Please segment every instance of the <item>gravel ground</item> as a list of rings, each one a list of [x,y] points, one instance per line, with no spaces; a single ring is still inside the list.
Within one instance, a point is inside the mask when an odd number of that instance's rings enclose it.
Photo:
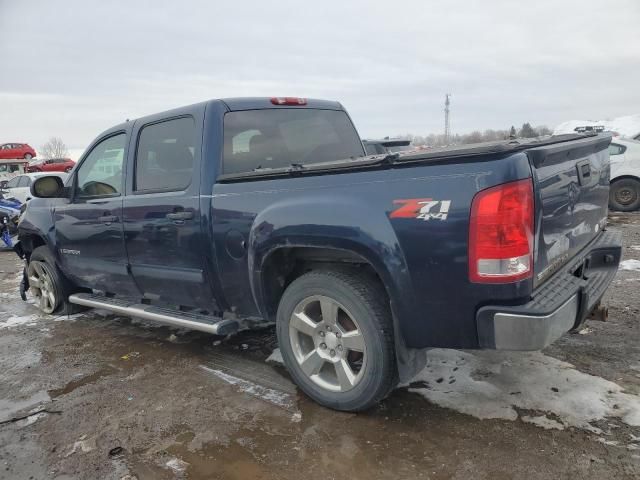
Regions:
[[[530,478],[640,478],[640,328],[637,323],[640,306],[640,214],[611,215],[610,223],[624,232],[624,269],[619,272],[605,299],[611,309],[609,322],[588,322],[580,334],[568,334],[543,352],[523,353],[432,350],[428,366],[413,382],[397,390],[377,408],[364,414],[344,414],[320,408],[296,390],[278,362],[266,362],[276,345],[273,329],[243,333],[225,340],[198,333],[172,330],[92,310],[69,318],[40,315],[32,304],[21,302],[17,293],[20,263],[12,252],[0,253],[0,479],[172,479],[297,479],[310,473],[323,478],[458,478],[493,479]]]

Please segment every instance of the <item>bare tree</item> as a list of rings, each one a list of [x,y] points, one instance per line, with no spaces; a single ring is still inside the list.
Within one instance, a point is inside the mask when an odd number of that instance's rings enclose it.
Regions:
[[[69,155],[67,147],[65,143],[58,137],[51,137],[45,144],[41,146],[40,150],[40,154],[44,159],[61,158],[65,158]]]

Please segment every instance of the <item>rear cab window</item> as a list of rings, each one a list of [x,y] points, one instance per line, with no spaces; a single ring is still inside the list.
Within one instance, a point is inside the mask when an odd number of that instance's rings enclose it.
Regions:
[[[224,118],[224,146],[222,170],[224,174],[233,174],[288,167],[292,165],[301,165],[361,157],[365,154],[358,135],[345,111],[335,110],[280,108],[276,109],[252,110],[228,112]]]
[[[162,121],[144,126],[140,132],[136,154],[134,191],[141,193],[163,191],[181,191],[186,189],[191,183],[193,173],[196,138],[196,131],[195,120],[189,116]]]

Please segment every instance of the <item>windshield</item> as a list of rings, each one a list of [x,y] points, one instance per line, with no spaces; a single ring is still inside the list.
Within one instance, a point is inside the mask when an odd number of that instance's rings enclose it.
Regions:
[[[231,112],[226,114],[224,120],[224,140],[223,173],[241,173],[264,169],[285,168],[295,164],[300,165],[360,157],[365,154],[358,135],[350,120],[344,111],[308,109],[268,109]]]

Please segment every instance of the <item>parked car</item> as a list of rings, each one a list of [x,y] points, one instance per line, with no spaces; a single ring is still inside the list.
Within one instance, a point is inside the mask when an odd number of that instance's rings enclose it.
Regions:
[[[376,155],[394,153],[409,151],[413,149],[409,140],[395,139],[385,139],[381,140],[363,140],[363,145],[367,155]]]
[[[609,147],[609,152],[611,160],[611,181],[609,205],[612,210],[627,211],[632,211],[640,208],[640,141],[634,140],[626,140],[617,138],[612,141]]]
[[[34,180],[45,175],[54,175],[58,177],[63,181],[67,181],[68,173],[57,173],[41,172],[39,173],[29,173],[17,176],[8,181],[6,185],[2,190],[2,191],[6,192],[6,196],[15,198],[22,203],[24,203],[31,199],[30,187]]]
[[[31,163],[28,168],[29,172],[70,172],[75,165],[74,161],[68,158],[56,158],[52,159],[48,159],[35,162]]]
[[[36,151],[32,147],[27,144],[21,143],[7,143],[0,145],[0,159],[21,159],[30,160],[36,156]]]
[[[590,312],[603,312],[598,303],[616,273],[621,253],[621,235],[606,227],[609,178],[608,134],[579,134],[436,149],[398,157],[367,156],[354,126],[339,102],[293,98],[213,100],[137,119],[113,127],[95,138],[64,185],[59,177],[38,177],[31,187],[33,196],[20,220],[17,252],[26,262],[21,290],[29,289],[44,313],[67,313],[82,305],[221,335],[233,334],[240,326],[274,322],[284,363],[299,388],[321,405],[353,412],[369,408],[424,367],[427,347],[535,350],[544,348],[567,331],[580,329]]]

